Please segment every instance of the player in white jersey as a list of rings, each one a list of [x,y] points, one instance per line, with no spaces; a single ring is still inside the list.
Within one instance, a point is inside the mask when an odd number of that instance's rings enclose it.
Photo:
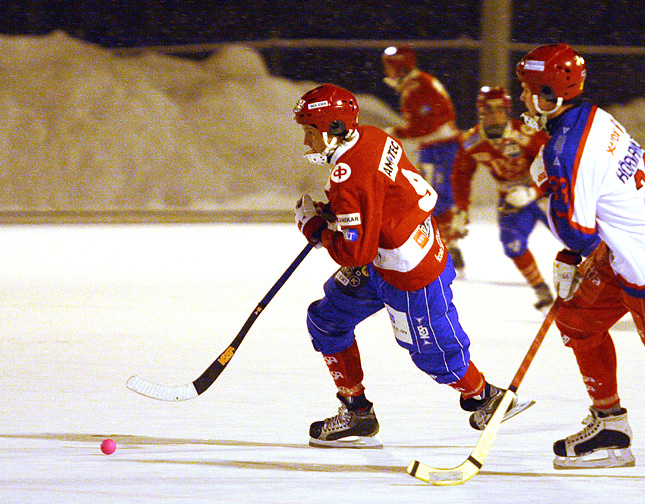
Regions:
[[[521,98],[527,109],[526,120],[535,127],[548,129],[551,138],[531,166],[531,174],[540,192],[549,195],[549,226],[566,248],[557,254],[554,264],[554,285],[563,302],[555,320],[566,346],[572,348],[592,403],[583,431],[554,443],[554,466],[559,469],[587,467],[614,467],[635,465],[631,449],[632,433],[617,391],[617,364],[615,346],[608,330],[627,313],[631,314],[641,339],[645,343],[645,170],[642,148],[608,112],[581,100],[586,72],[585,60],[570,46],[561,43],[538,47],[524,56],[515,70],[523,88]]]

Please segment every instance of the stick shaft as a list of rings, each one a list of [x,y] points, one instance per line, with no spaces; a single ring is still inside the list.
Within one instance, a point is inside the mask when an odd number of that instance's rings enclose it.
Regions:
[[[509,390],[516,392],[523,379],[527,372],[527,371],[551,326],[560,307],[562,299],[558,297],[549,310],[538,332],[525,356],[510,385]]]

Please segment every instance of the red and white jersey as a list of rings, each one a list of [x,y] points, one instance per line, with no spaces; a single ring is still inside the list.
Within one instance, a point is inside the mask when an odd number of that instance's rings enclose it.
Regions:
[[[329,209],[336,217],[335,230],[327,229],[322,233],[322,242],[332,258],[341,266],[358,266],[371,263],[384,280],[399,289],[406,291],[418,290],[433,282],[445,268],[447,253],[431,214],[437,200],[437,194],[418,172],[406,156],[400,143],[380,129],[370,126],[358,127],[354,138],[337,148],[330,162],[332,166],[328,183],[325,191],[329,201]]]
[[[392,134],[401,139],[414,138],[421,148],[426,146],[457,139],[460,134],[455,122],[455,110],[451,98],[440,81],[433,75],[413,69],[400,86],[400,112],[407,125],[403,127],[395,127]]]
[[[498,139],[489,139],[484,132],[480,122],[463,135],[461,147],[456,158],[451,177],[455,203],[459,208],[467,210],[470,202],[471,182],[477,168],[481,166],[488,170],[496,181],[500,195],[504,195],[512,185],[531,185],[530,166],[542,146],[548,141],[549,137],[545,131],[536,131],[517,119],[511,119],[506,127],[502,136]]]

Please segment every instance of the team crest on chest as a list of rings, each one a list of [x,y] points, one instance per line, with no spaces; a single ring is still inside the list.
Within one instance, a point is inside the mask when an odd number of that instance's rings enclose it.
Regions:
[[[343,182],[349,178],[351,174],[351,170],[350,166],[344,163],[337,163],[332,169],[330,175],[330,179],[332,182],[339,183]]]

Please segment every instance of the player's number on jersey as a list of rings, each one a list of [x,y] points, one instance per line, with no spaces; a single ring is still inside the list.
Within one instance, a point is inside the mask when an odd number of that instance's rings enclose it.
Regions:
[[[418,204],[422,211],[430,212],[434,207],[438,197],[436,192],[428,182],[418,173],[410,170],[402,169],[401,173],[406,177],[414,189],[420,197]]]

